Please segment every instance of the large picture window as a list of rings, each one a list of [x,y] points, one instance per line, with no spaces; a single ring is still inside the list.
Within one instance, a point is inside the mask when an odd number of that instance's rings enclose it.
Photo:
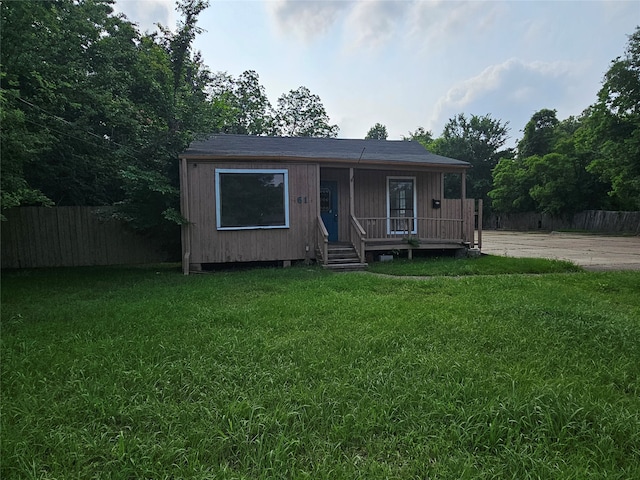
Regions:
[[[217,229],[222,230],[252,229],[265,228],[289,228],[288,175],[288,171],[283,169],[216,169],[215,173]]]
[[[417,234],[416,210],[417,198],[415,184],[415,177],[387,177],[387,230],[389,234]]]

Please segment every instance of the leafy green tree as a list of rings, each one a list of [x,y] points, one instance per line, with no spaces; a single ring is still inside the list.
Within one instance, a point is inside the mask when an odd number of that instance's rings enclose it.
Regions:
[[[494,188],[488,193],[493,201],[494,210],[498,212],[509,213],[534,211],[557,216],[572,213],[589,208],[593,208],[597,201],[597,186],[589,176],[577,156],[558,153],[552,153],[542,156],[535,155],[524,159],[502,159],[494,170]]]
[[[508,212],[533,210],[558,215],[594,208],[625,209],[640,209],[640,26],[630,38],[625,56],[614,60],[604,79],[596,104],[587,109],[581,117],[558,121],[555,110],[545,109],[535,113],[525,128],[525,135],[518,145],[518,160],[502,160],[493,171],[494,187],[489,194],[497,211]]]
[[[526,212],[535,210],[536,205],[530,194],[530,190],[533,186],[527,163],[522,161],[511,158],[502,158],[493,170],[493,189],[487,193],[492,201],[492,207],[494,211],[504,213]]]
[[[427,130],[420,126],[414,132],[410,132],[408,137],[403,136],[402,139],[405,141],[416,141],[423,145],[425,148],[429,149],[431,142],[434,140],[432,132]]]
[[[582,209],[580,194],[580,186],[577,180],[577,172],[571,157],[557,153],[550,153],[542,157],[534,156],[527,158],[525,162],[529,170],[530,182],[534,184],[529,190],[529,195],[536,204],[536,211],[553,215],[558,215]]]
[[[587,169],[609,185],[609,194],[614,208],[633,210],[640,210],[640,26],[630,37],[624,56],[614,59],[605,75],[602,87],[598,94],[598,101],[588,111],[583,130],[578,134],[579,148],[592,154],[594,158]]]
[[[117,215],[139,229],[153,233],[176,233],[173,237],[178,241],[176,225],[182,221],[179,211],[179,188],[177,156],[196,137],[210,132],[216,122],[212,115],[213,111],[207,98],[206,87],[211,82],[211,74],[203,64],[199,54],[193,52],[191,45],[196,35],[200,30],[197,26],[198,15],[209,5],[207,0],[186,0],[178,2],[177,9],[182,15],[176,33],[161,27],[161,34],[143,38],[142,45],[146,48],[143,66],[146,77],[143,85],[156,78],[160,87],[159,102],[151,104],[157,109],[148,111],[150,122],[155,123],[148,133],[142,137],[134,159],[119,171],[124,197],[118,204]],[[143,95],[144,102],[155,102],[147,95]]]
[[[590,157],[576,151],[574,139],[565,132],[558,130],[555,151],[542,156],[535,155],[522,159],[502,159],[493,171],[494,187],[489,193],[495,211],[507,213],[533,211],[555,215],[571,214],[584,209],[599,208],[603,194],[603,185],[597,178],[586,170]],[[569,119],[560,123],[568,132],[576,130],[579,120]]]
[[[379,123],[377,123],[372,127],[370,128],[365,138],[366,139],[382,140],[386,140],[388,136],[386,126]]]
[[[472,165],[467,174],[467,190],[466,195],[471,198],[481,198],[487,201],[490,199],[487,194],[493,185],[492,171],[501,157],[512,157],[512,151],[503,149],[508,137],[508,123],[503,123],[499,120],[492,119],[489,115],[481,116],[473,115],[468,119],[464,114],[460,114],[448,121],[444,128],[442,136],[429,143],[430,150],[434,153],[468,162]]]
[[[52,201],[36,187],[29,184],[25,177],[25,170],[29,168],[33,158],[43,149],[49,140],[47,133],[32,127],[32,120],[27,111],[27,104],[22,102],[23,76],[28,75],[29,67],[38,61],[33,52],[37,40],[35,32],[30,27],[34,15],[47,15],[47,4],[9,3],[3,1],[0,5],[0,30],[2,47],[0,51],[0,163],[0,181],[1,191],[0,198],[2,210],[23,204],[47,204]]]
[[[254,71],[250,70],[244,72],[236,79],[225,73],[219,73],[213,76],[210,88],[210,97],[221,121],[215,131],[234,134],[255,135],[272,134],[274,129],[274,121],[272,107],[266,95],[264,87],[259,83],[259,75]]]
[[[278,98],[276,112],[276,133],[281,136],[302,137],[337,137],[340,127],[331,124],[328,116],[319,96],[312,94],[307,87],[302,86],[297,89],[284,94]]]
[[[240,75],[236,83],[237,87],[236,91],[236,95],[239,101],[239,109],[241,113],[239,123],[244,127],[244,131],[249,135],[259,135],[272,133],[274,121],[272,111],[272,107],[265,93],[265,89],[259,82],[259,76],[255,71],[249,70]]]
[[[536,155],[542,156],[552,152],[556,138],[556,128],[559,124],[556,114],[556,110],[542,109],[534,114],[525,127],[523,137],[518,143],[518,158],[525,158]]]
[[[108,141],[99,130],[106,124],[101,116],[104,110],[96,98],[107,98],[117,84],[107,91],[98,92],[91,88],[91,82],[101,73],[94,61],[100,54],[100,44],[125,22],[110,16],[111,8],[107,1],[79,2],[61,1],[1,2],[0,7],[2,14],[2,89],[7,109],[6,114],[20,120],[2,125],[2,171],[13,172],[2,185],[4,199],[11,197],[15,203],[30,203],[36,198],[32,195],[16,197],[14,192],[40,192],[42,202],[45,197],[58,204],[106,204],[117,195],[117,182],[112,181],[118,170],[113,164],[112,152],[114,144]],[[24,149],[16,149],[12,140],[18,135],[24,139]]]
[[[558,123],[555,133],[555,143],[553,152],[564,156],[567,160],[566,165],[568,169],[563,176],[573,179],[575,185],[567,186],[566,192],[572,192],[573,196],[558,192],[563,197],[564,203],[561,213],[565,214],[572,213],[587,209],[609,208],[609,199],[607,195],[607,185],[598,178],[598,176],[589,171],[588,167],[593,159],[592,153],[579,148],[579,136],[583,128],[585,119],[584,115],[579,117],[570,117]]]
[[[190,46],[197,31],[196,18],[208,3],[196,0],[180,2],[178,7],[184,18],[175,34],[163,28],[160,34],[141,36],[136,27],[121,16],[114,16],[110,0],[0,2],[2,25],[1,78],[2,126],[2,192],[3,208],[20,204],[53,203],[60,205],[116,205],[118,216],[137,228],[149,230],[175,227],[178,219],[178,180],[176,156],[200,132],[210,131],[215,123],[214,111],[205,91],[210,75]]]
[[[1,132],[0,136],[1,142],[0,149],[2,153],[0,203],[2,210],[26,204],[51,205],[52,201],[38,189],[31,187],[25,178],[24,168],[41,147],[40,143],[44,138],[32,133],[28,127],[24,112],[18,108],[13,107],[7,96],[11,96],[14,103],[17,99],[16,92],[1,90],[0,95],[0,124]],[[0,220],[6,220],[4,214],[0,210]]]

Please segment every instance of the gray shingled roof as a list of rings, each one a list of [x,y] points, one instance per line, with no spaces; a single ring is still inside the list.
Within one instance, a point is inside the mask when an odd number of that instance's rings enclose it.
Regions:
[[[427,151],[419,142],[405,141],[370,140],[302,137],[276,137],[216,134],[203,141],[194,141],[180,157],[204,159],[208,158],[223,159],[245,158],[286,159],[303,159],[331,161],[351,161],[355,163],[372,163],[436,165],[451,167],[469,167],[470,163],[437,155]]]

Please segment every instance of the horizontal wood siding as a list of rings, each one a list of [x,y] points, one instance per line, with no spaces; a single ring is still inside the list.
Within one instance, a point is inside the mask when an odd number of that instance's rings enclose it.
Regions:
[[[2,224],[1,260],[2,268],[25,268],[132,264],[156,263],[168,260],[168,255],[160,250],[156,240],[141,236],[132,231],[122,222],[110,218],[110,210],[103,207],[22,207],[4,211],[7,221]]]
[[[190,262],[195,264],[287,260],[303,259],[314,256],[315,226],[318,208],[317,167],[313,164],[259,163],[223,163],[187,161],[189,226],[190,248]],[[290,218],[289,229],[262,229],[217,231],[216,224],[215,168],[282,169],[287,169],[289,181],[289,210]],[[304,247],[309,246],[309,251]]]

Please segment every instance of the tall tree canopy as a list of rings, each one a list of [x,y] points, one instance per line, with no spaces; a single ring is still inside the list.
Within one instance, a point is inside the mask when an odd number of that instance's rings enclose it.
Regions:
[[[202,63],[199,53],[193,52],[191,44],[200,30],[197,26],[198,15],[208,6],[208,0],[182,0],[177,3],[177,10],[183,15],[175,32],[161,27],[161,34],[144,37],[142,44],[146,43],[153,54],[147,72],[155,73],[163,83],[165,95],[160,98],[161,104],[157,105],[159,116],[152,142],[145,136],[138,146],[135,161],[129,162],[120,171],[124,199],[117,203],[119,216],[132,223],[135,227],[147,230],[173,228],[181,219],[178,206],[179,200],[177,157],[196,136],[208,133],[214,123],[205,90],[211,76],[206,66]]]
[[[370,129],[364,139],[386,140],[388,136],[386,126],[379,123],[377,123],[372,127]]]
[[[556,114],[556,110],[542,109],[534,114],[525,127],[523,137],[518,143],[518,158],[526,158],[535,155],[544,155],[552,151],[555,140],[555,130],[559,123]]]
[[[259,75],[253,70],[243,72],[237,79],[225,73],[219,73],[213,76],[210,86],[210,97],[220,123],[214,127],[216,131],[233,134],[257,135],[274,134],[274,121],[272,107],[266,95],[265,89],[259,82]]]
[[[605,74],[602,87],[598,94],[598,101],[591,108],[583,130],[579,135],[579,147],[593,154],[594,158],[588,168],[602,180],[610,185],[609,194],[616,208],[640,210],[640,26],[635,32],[631,35],[624,55],[613,60],[609,69]]]
[[[284,94],[278,98],[275,118],[276,122],[276,133],[282,136],[315,137],[337,137],[340,127],[331,124],[328,116],[319,96],[311,93],[307,87],[302,86],[297,89]]]
[[[331,123],[319,98],[303,86],[280,97],[277,109],[273,110],[255,71],[245,71],[237,79],[225,74],[212,75],[191,46],[199,31],[197,18],[208,5],[208,0],[181,0],[176,3],[180,18],[176,30],[160,26],[158,32],[144,35],[122,15],[113,15],[112,0],[27,0],[0,3],[2,45],[0,61],[1,193],[2,209],[26,204],[116,206],[114,215],[129,222],[133,227],[150,232],[175,228],[182,219],[178,212],[178,179],[177,156],[195,137],[217,132],[262,135],[336,136],[339,128]]]
[[[470,162],[473,167],[467,173],[467,190],[466,195],[471,198],[480,198],[487,199],[487,193],[492,187],[492,171],[500,158],[511,156],[512,152],[503,149],[508,137],[508,123],[503,123],[499,120],[492,119],[489,115],[481,116],[473,115],[469,119],[463,114],[459,114],[448,121],[444,128],[442,136],[430,143],[428,147],[433,153]]]
[[[401,140],[408,141],[416,141],[423,145],[425,148],[429,149],[431,143],[434,140],[432,132],[420,126],[414,132],[410,132],[408,136],[403,136]]]
[[[125,22],[110,16],[111,8],[108,2],[22,1],[0,3],[2,40],[1,63],[3,117],[2,128],[2,196],[3,208],[36,200],[44,203],[77,204],[87,203],[104,204],[117,199],[118,189],[112,178],[117,176],[118,167],[113,160],[122,152],[119,143],[107,125],[107,106],[118,102],[127,87],[118,76],[119,67],[131,60],[128,55],[135,35]],[[100,157],[95,154],[99,149],[105,152]],[[126,118],[117,118],[124,123]]]
[[[527,145],[537,145],[536,154],[523,157],[519,154],[527,149],[520,149],[517,159],[502,159],[494,169],[493,174],[494,185],[489,194],[493,201],[494,210],[503,213],[533,211],[555,215],[570,214],[581,210],[602,207],[603,185],[596,177],[587,171],[587,167],[593,157],[575,147],[575,135],[581,128],[585,118],[570,117],[560,122],[555,117],[555,111],[546,110],[535,113],[527,125],[541,125],[540,121],[542,117],[546,118],[544,127],[536,128],[537,132],[529,131],[529,140],[545,130],[541,137],[545,140],[531,142]]]
[[[596,103],[587,109],[581,117],[558,121],[555,110],[544,109],[535,113],[525,127],[523,139],[518,143],[518,159],[502,160],[494,170],[494,188],[489,194],[493,200],[495,209],[502,212],[535,211],[557,215],[573,213],[582,210],[599,208],[629,210],[640,209],[640,26],[630,38],[625,55],[614,60],[606,74]]]
[[[204,0],[185,0],[178,4],[182,19],[175,33],[163,27],[159,34],[143,35],[125,17],[113,15],[112,0],[62,0],[26,1],[0,3],[2,43],[1,59],[2,145],[2,209],[21,204],[50,203],[61,205],[117,205],[119,215],[141,229],[161,226],[163,219],[177,220],[177,171],[175,157],[198,132],[212,129],[211,110],[204,91],[210,75],[190,46],[197,30],[196,17],[208,4]]]

